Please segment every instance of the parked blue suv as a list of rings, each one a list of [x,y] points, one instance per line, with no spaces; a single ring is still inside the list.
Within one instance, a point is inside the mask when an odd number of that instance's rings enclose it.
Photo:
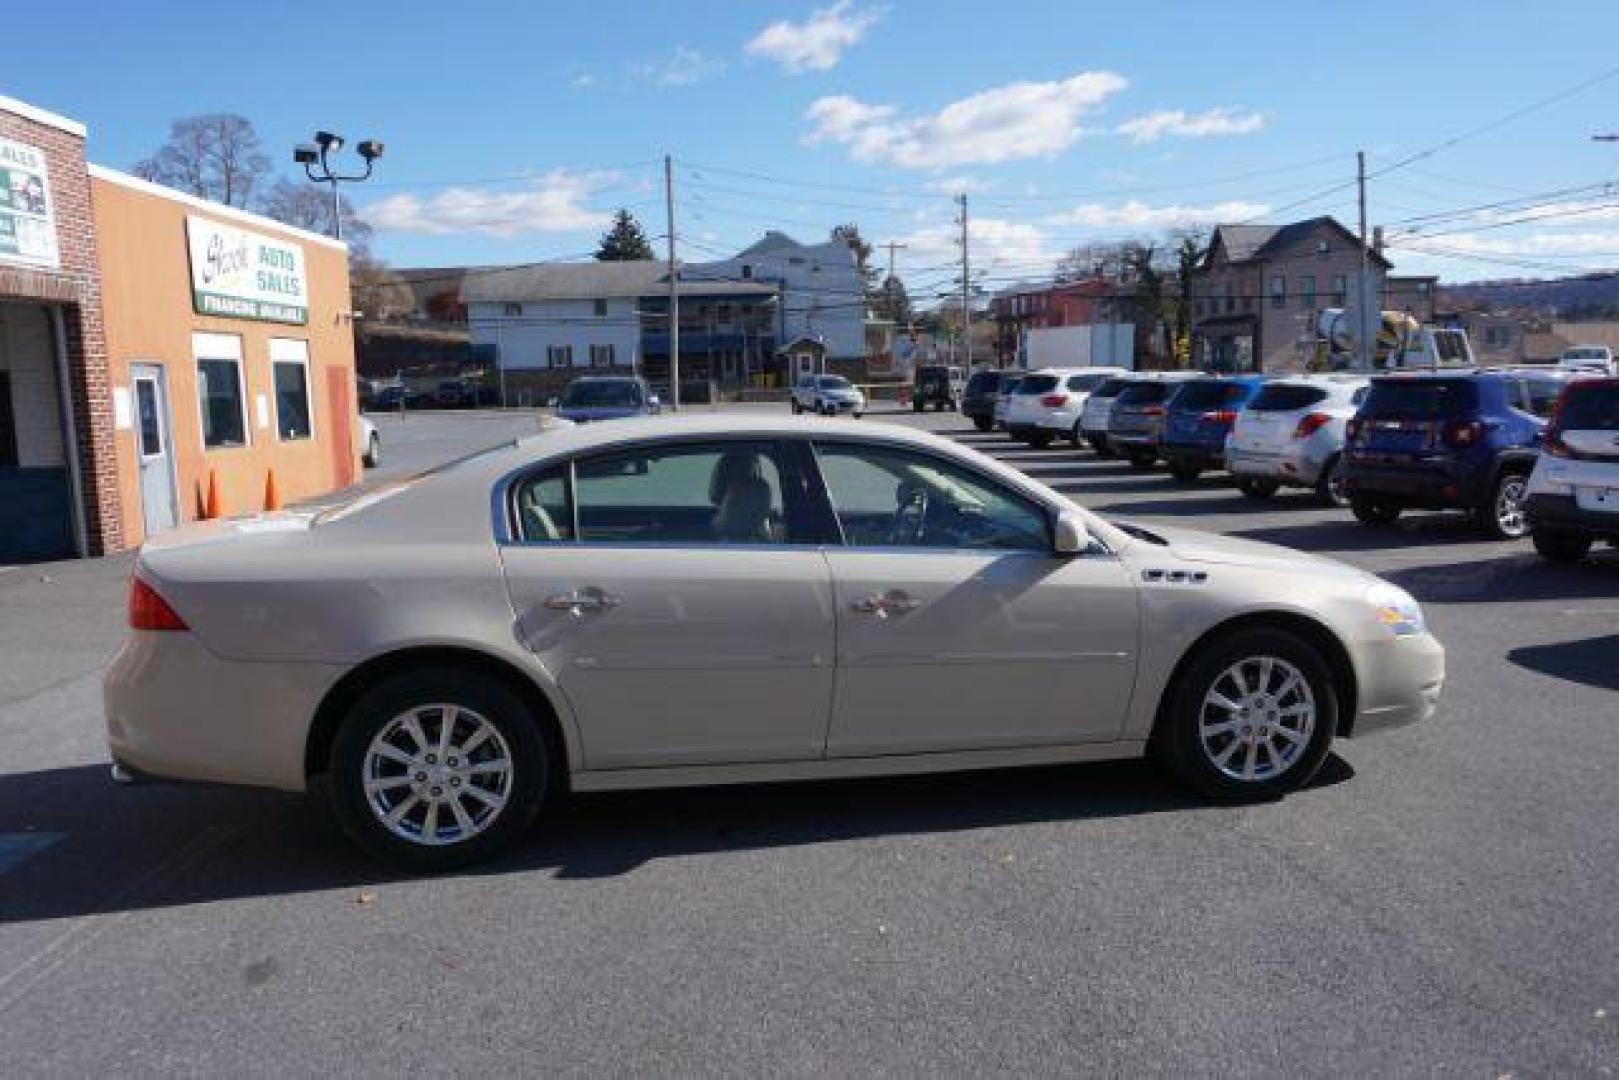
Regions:
[[[1182,385],[1167,402],[1165,420],[1159,450],[1174,477],[1181,482],[1193,482],[1203,470],[1224,468],[1225,445],[1239,412],[1258,392],[1267,379],[1264,375],[1214,376],[1192,380]]]
[[[1527,479],[1533,469],[1548,416],[1567,378],[1555,372],[1505,369],[1439,373],[1412,373],[1374,377],[1367,398],[1346,428],[1346,483],[1354,516],[1367,525],[1387,525],[1406,509],[1467,509],[1487,534],[1498,539],[1519,539],[1529,532],[1524,510]]]

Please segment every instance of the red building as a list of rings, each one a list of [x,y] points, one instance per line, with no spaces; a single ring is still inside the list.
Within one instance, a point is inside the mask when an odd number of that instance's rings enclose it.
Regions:
[[[1123,307],[1129,288],[1109,279],[1091,278],[1073,282],[1018,286],[1000,292],[991,300],[990,311],[996,326],[995,350],[998,366],[1016,365],[1024,334],[1027,330],[1126,321]]]

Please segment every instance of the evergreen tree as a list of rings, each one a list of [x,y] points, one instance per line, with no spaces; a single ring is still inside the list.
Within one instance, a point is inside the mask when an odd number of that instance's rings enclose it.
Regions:
[[[626,208],[616,211],[612,225],[602,237],[595,258],[599,261],[620,261],[652,259],[656,257],[652,247],[640,224]]]
[[[875,314],[880,318],[890,320],[898,327],[903,329],[914,320],[915,314],[906,289],[902,281],[896,276],[889,276],[875,293],[872,306]]]

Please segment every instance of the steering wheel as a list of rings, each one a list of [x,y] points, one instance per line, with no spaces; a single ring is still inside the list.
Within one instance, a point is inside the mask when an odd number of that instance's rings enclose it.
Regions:
[[[925,488],[913,485],[902,485],[899,492],[898,504],[890,526],[888,542],[891,546],[918,546],[922,543],[928,519],[929,497]]]

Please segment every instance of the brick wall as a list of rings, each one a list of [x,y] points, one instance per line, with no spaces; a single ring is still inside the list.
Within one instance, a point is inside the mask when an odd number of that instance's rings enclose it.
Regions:
[[[120,500],[114,440],[112,404],[102,317],[98,257],[83,136],[0,109],[0,137],[38,148],[46,158],[60,257],[59,270],[40,270],[0,264],[0,298],[28,300],[61,305],[69,376],[69,390],[83,494],[82,513],[90,554],[101,554],[123,547]]]

